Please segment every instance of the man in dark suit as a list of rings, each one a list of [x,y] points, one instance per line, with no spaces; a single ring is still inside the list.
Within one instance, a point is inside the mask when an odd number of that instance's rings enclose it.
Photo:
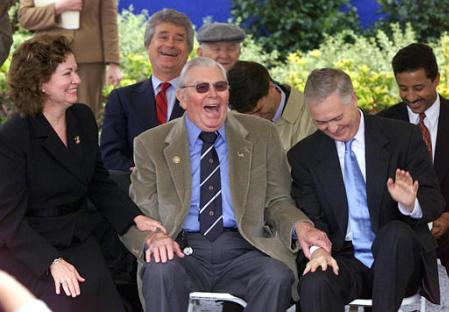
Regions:
[[[341,70],[331,69],[319,69],[312,72],[307,81],[305,89],[305,101],[319,130],[293,147],[288,153],[292,177],[292,195],[298,207],[304,211],[317,227],[325,231],[332,242],[332,255],[319,248],[311,248],[311,259],[306,267],[299,286],[302,311],[344,311],[344,305],[356,298],[371,297],[373,301],[373,311],[397,311],[404,296],[415,293],[420,285],[423,294],[433,302],[439,302],[439,288],[435,253],[437,245],[426,224],[441,214],[444,203],[431,162],[418,129],[406,123],[364,114],[357,108],[357,102],[350,77]]]
[[[440,77],[435,55],[429,46],[419,43],[413,43],[398,51],[392,61],[393,69],[398,86],[400,96],[403,101],[379,113],[382,116],[406,121],[417,125],[422,129],[423,139],[429,143],[429,153],[432,158],[434,167],[440,183],[440,187],[446,202],[445,210],[432,224],[432,234],[437,239],[439,246],[437,253],[449,276],[449,163],[447,159],[449,155],[449,101],[438,94],[436,89],[439,83]],[[422,116],[424,127],[420,124],[420,116]],[[430,140],[426,139],[426,131],[430,136]]]
[[[105,107],[105,113],[101,136],[101,149],[105,166],[109,169],[129,171],[134,165],[133,160],[133,141],[134,137],[146,130],[154,127],[167,121],[181,116],[184,112],[176,99],[175,91],[179,83],[179,75],[193,47],[193,38],[194,34],[191,22],[185,14],[169,9],[165,9],[152,15],[147,24],[144,41],[149,57],[153,72],[150,78],[132,85],[117,89],[111,92]]]

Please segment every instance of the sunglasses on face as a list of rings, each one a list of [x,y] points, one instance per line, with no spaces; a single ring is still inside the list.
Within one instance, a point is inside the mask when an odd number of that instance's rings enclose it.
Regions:
[[[211,86],[212,85],[215,90],[215,91],[219,92],[226,91],[228,88],[228,82],[226,81],[218,81],[213,83],[203,82],[193,85],[187,85],[180,88],[183,88],[194,87],[197,93],[205,93],[209,91]]]

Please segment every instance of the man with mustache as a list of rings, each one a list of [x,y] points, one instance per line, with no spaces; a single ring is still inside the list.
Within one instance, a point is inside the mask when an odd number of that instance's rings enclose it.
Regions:
[[[133,138],[144,131],[181,116],[184,112],[175,97],[175,91],[179,83],[179,76],[182,68],[186,62],[189,54],[192,50],[194,33],[191,22],[187,16],[177,11],[170,9],[164,9],[153,14],[149,19],[146,27],[144,41],[152,68],[152,74],[150,78],[132,85],[117,89],[111,92],[105,107],[105,112],[100,143],[105,166],[109,169],[128,171],[134,167],[133,158]]]
[[[418,125],[422,133],[440,183],[440,187],[446,202],[445,210],[432,224],[432,234],[439,244],[438,255],[449,276],[449,164],[447,160],[449,153],[449,101],[438,94],[437,89],[440,79],[436,58],[431,48],[423,43],[413,43],[399,50],[392,60],[393,69],[399,89],[399,95],[403,101],[379,113],[382,116],[401,120]]]

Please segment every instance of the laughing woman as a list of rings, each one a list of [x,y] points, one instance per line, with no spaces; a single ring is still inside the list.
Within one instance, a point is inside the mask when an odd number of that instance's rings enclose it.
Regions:
[[[19,112],[0,128],[0,268],[13,275],[37,297],[45,301],[53,311],[123,311],[120,300],[97,243],[91,233],[95,225],[95,220],[87,209],[87,201],[89,198],[119,233],[124,233],[132,225],[143,231],[160,229],[165,230],[158,222],[145,217],[125,194],[110,180],[101,160],[97,142],[98,134],[95,119],[88,106],[77,103],[77,89],[80,83],[75,59],[68,42],[63,36],[35,36],[21,45],[14,53],[9,73],[10,96]]]

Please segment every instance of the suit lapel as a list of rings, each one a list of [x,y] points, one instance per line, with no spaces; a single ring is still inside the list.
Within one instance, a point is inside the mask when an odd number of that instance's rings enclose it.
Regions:
[[[226,136],[228,152],[229,170],[229,177],[233,208],[238,224],[241,224],[241,220],[244,214],[246,206],[250,182],[251,170],[251,165],[253,157],[253,143],[246,139],[249,133],[243,125],[229,112],[226,122]]]
[[[440,104],[440,113],[438,122],[438,126],[436,143],[435,150],[434,167],[437,174],[440,182],[444,179],[447,175],[449,171],[449,163],[447,160],[449,153],[449,101],[445,100],[440,96],[441,101]]]
[[[78,178],[82,183],[87,183],[86,179],[84,178],[80,164],[74,156],[70,153],[46,119],[41,113],[35,117],[31,119],[31,125],[34,129],[34,132],[43,149],[46,150],[51,157],[74,176]],[[74,120],[68,117],[66,121],[68,129],[72,126],[68,125]],[[70,131],[67,131],[67,135],[68,145],[72,138],[68,136]]]
[[[403,102],[401,103],[400,103],[398,108],[397,115],[397,119],[402,120],[408,122],[410,122],[408,113],[407,109],[407,105]]]
[[[366,175],[367,186],[366,184],[368,206],[373,224],[373,229],[377,229],[379,220],[378,216],[380,211],[381,199],[384,198],[384,193],[386,189],[386,182],[388,177],[389,153],[386,148],[388,141],[381,131],[380,127],[376,124],[375,119],[371,116],[364,114],[365,122],[365,141]]]
[[[180,117],[184,114],[184,110],[180,105],[178,99],[176,99],[174,105],[170,118],[170,120],[172,120]]]
[[[326,215],[334,215],[334,218],[337,222],[342,233],[346,233],[348,218],[348,207],[345,190],[343,177],[335,143],[334,141],[322,133],[319,133],[320,137],[320,141],[318,146],[316,155],[318,156],[316,168],[317,176],[320,180],[319,182],[322,186],[321,191],[325,193],[323,198],[330,198],[330,211],[326,211]],[[329,206],[323,206],[324,209]]]
[[[191,197],[192,180],[191,173],[188,140],[185,127],[185,119],[183,118],[177,121],[172,128],[166,138],[165,141],[167,145],[163,150],[164,155],[176,193],[182,205],[183,210],[187,211],[190,205]],[[184,217],[184,213],[178,214],[179,217]],[[180,223],[183,223],[181,219]]]
[[[156,109],[155,96],[152,83],[151,78],[144,81],[136,88],[135,93],[134,103],[130,104],[134,105],[137,113],[137,117],[143,129],[149,129],[157,126],[158,125],[156,117]]]

